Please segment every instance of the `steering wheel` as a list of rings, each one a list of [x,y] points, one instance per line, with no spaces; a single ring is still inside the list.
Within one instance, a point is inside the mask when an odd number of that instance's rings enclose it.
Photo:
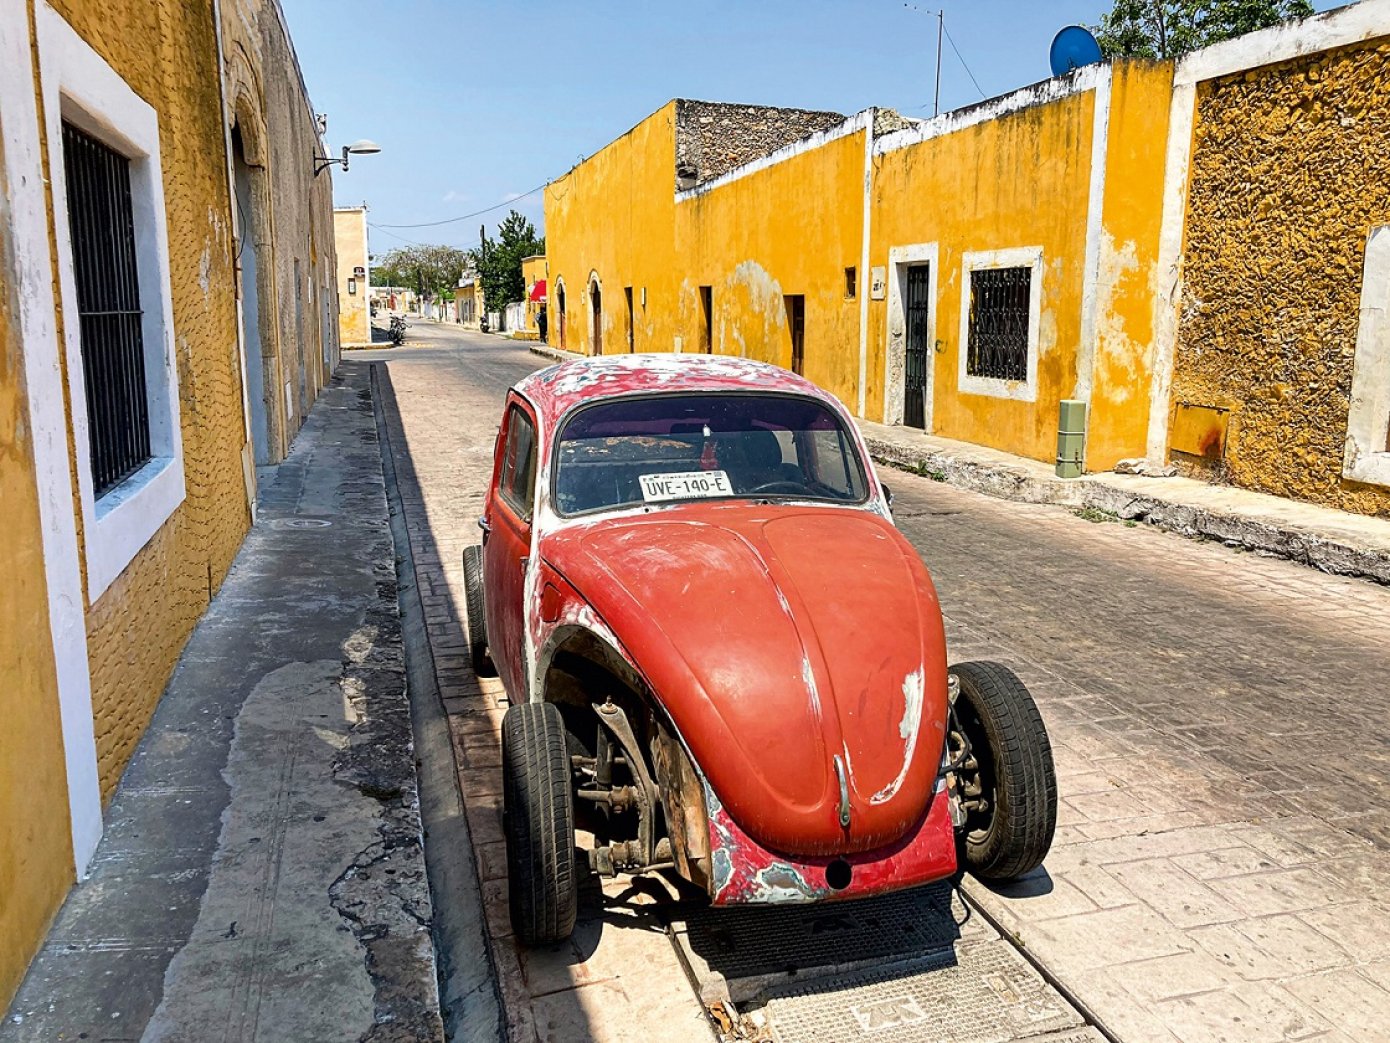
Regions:
[[[747,494],[766,493],[775,493],[808,494],[812,491],[802,483],[788,480],[774,480],[757,486],[749,490]]]

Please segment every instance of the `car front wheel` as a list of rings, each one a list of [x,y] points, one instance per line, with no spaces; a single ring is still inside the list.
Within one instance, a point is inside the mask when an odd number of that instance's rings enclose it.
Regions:
[[[572,933],[577,915],[578,874],[575,853],[573,799],[565,727],[555,704],[532,702],[511,706],[502,723],[504,814],[511,924],[518,938],[529,947],[562,941]]]
[[[967,662],[951,668],[961,687],[951,715],[951,749],[955,795],[965,820],[957,830],[959,865],[983,881],[1008,881],[1023,876],[1041,864],[1049,850],[1055,828],[1057,809],[1057,788],[1049,739],[1035,702],[1019,678],[1005,666],[991,662]]]

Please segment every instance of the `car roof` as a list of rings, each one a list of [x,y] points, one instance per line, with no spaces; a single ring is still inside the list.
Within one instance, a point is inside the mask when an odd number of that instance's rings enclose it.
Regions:
[[[536,407],[542,427],[550,427],[576,405],[601,399],[652,393],[750,391],[793,393],[816,398],[839,410],[843,408],[835,398],[806,379],[778,366],[739,357],[665,353],[643,353],[589,358],[566,361],[531,374],[517,383],[514,389]]]

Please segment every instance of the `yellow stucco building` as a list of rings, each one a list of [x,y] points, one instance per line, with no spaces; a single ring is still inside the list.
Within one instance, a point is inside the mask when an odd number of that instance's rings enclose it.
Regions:
[[[336,291],[339,308],[339,341],[346,348],[371,345],[369,270],[366,205],[357,207],[337,207],[334,211],[334,233],[337,261]]]
[[[1056,458],[1060,404],[1086,405],[1085,467],[1096,472],[1137,456],[1260,489],[1368,513],[1390,513],[1390,336],[1381,325],[1390,282],[1390,222],[1371,156],[1384,153],[1390,8],[1380,3],[1358,5],[1217,45],[1173,63],[1131,60],[1092,66],[929,121],[874,108],[854,115],[676,100],[546,187],[549,342],[577,352],[694,351],[742,355],[793,368],[836,394],[862,417],[1050,462]],[[1307,176],[1311,155],[1325,176]]]
[[[525,257],[521,260],[524,291],[524,326],[522,332],[524,339],[532,340],[541,339],[538,321],[538,316],[547,303],[546,293],[548,266],[544,253]]]
[[[8,1001],[70,884],[83,872],[103,832],[103,812],[194,625],[219,587],[255,514],[257,463],[279,461],[338,359],[330,179],[313,180],[310,160],[322,143],[274,0],[110,0],[0,3],[0,492],[8,527],[0,558],[7,580],[0,592],[0,961],[0,1001]],[[268,98],[260,87],[271,77],[297,86]]]
[[[459,284],[454,290],[455,322],[475,329],[480,327],[480,322],[485,313],[485,306],[481,283],[476,274],[466,273],[460,277]]]

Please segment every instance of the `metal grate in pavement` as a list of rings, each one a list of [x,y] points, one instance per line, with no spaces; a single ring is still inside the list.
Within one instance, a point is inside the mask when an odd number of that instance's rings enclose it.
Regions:
[[[1099,1039],[1067,1002],[1002,940],[963,945],[891,967],[862,971],[771,991],[765,1010],[777,1043],[809,1043],[815,1041],[898,1043],[1004,1043],[1015,1041],[1070,1043]]]
[[[892,961],[950,949],[959,939],[994,938],[996,933],[955,895],[948,881],[880,897],[806,906],[703,908],[692,913],[687,923],[689,947],[725,980],[792,972],[803,975],[824,967],[840,967],[865,961]]]

